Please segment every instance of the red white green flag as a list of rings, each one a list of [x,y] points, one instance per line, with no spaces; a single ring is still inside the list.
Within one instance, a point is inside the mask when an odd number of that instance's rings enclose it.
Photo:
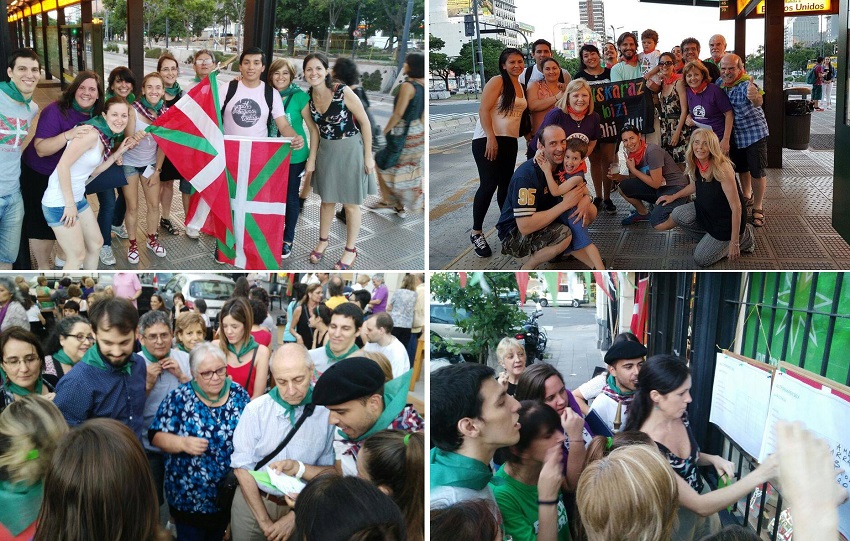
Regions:
[[[231,186],[235,183],[226,166],[225,147],[218,96],[218,87],[215,77],[207,77],[192,89],[147,129],[182,176],[189,181],[199,194],[192,197],[190,207],[187,211],[186,223],[195,225],[202,231],[215,237],[220,254],[227,259],[235,258],[235,242],[230,201]]]
[[[225,135],[224,140],[227,169],[235,180],[230,193],[230,205],[232,209],[235,246],[232,257],[225,257],[224,261],[241,268],[260,269],[280,269],[286,206],[289,166],[291,157],[289,138],[250,138]]]

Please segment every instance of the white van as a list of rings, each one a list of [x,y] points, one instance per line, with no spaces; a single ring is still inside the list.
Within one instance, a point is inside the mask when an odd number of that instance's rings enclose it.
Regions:
[[[559,286],[556,298],[553,301],[551,293],[547,292],[539,297],[539,302],[541,306],[546,307],[551,304],[555,306],[568,306],[577,307],[588,302],[585,289],[584,284],[578,281],[571,284],[561,283]]]

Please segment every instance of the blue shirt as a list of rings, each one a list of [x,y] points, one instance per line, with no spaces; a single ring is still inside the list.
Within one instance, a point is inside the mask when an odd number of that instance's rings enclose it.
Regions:
[[[222,511],[216,507],[217,484],[228,472],[233,451],[233,434],[250,397],[241,385],[232,383],[227,401],[219,407],[209,407],[200,400],[188,382],[170,392],[162,402],[155,416],[149,432],[151,439],[157,431],[184,437],[195,437],[207,439],[209,443],[207,450],[200,457],[182,453],[165,453],[165,493],[168,503],[181,511],[192,513],[212,514]]]
[[[69,426],[74,427],[91,418],[112,418],[126,425],[142,440],[144,430],[143,415],[146,396],[145,388],[146,376],[145,361],[135,353],[131,358],[132,370],[129,376],[119,369],[108,365],[105,370],[80,362],[58,382],[54,403],[61,411]]]
[[[763,109],[752,104],[747,97],[747,92],[750,80],[746,80],[730,88],[723,87],[732,105],[734,117],[733,130],[735,146],[742,149],[748,147],[769,135],[768,126]]]
[[[508,188],[508,192],[497,226],[498,233],[500,240],[504,240],[517,228],[516,219],[531,216],[536,212],[550,209],[558,204],[560,198],[553,196],[549,191],[544,173],[532,160],[528,160],[517,168],[512,177]]]

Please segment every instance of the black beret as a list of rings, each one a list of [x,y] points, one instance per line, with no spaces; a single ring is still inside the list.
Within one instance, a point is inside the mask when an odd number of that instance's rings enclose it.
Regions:
[[[646,356],[647,352],[646,347],[639,343],[629,340],[623,340],[614,344],[609,348],[604,357],[604,362],[610,365],[619,360],[626,359],[637,359]]]
[[[339,361],[329,367],[318,380],[313,390],[312,401],[319,406],[336,405],[375,394],[385,383],[384,373],[376,362],[364,357],[354,357]]]

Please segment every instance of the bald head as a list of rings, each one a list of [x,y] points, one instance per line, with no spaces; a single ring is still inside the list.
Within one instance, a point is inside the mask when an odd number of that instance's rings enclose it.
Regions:
[[[302,345],[295,343],[286,343],[275,352],[270,364],[270,369],[274,378],[277,371],[286,370],[293,368],[299,368],[313,372],[314,364],[308,350]]]
[[[720,67],[721,76],[726,84],[730,84],[736,81],[744,72],[742,59],[738,55],[731,53],[724,55],[720,61],[719,69]]]
[[[314,364],[306,348],[302,345],[295,343],[288,343],[279,348],[276,352],[270,364],[271,373],[280,396],[284,401],[292,405],[297,405],[303,401],[310,388],[314,368]]]

